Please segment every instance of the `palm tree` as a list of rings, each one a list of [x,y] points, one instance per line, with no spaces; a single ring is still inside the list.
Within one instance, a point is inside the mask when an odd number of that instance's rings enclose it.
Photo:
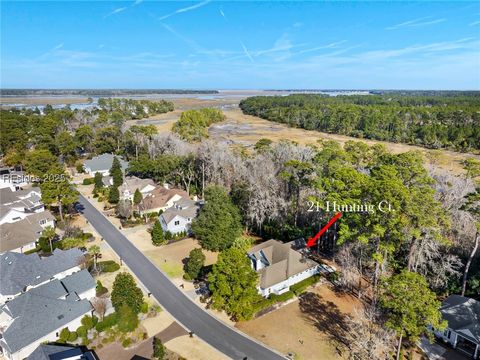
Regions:
[[[94,264],[94,271],[97,272],[97,261],[98,257],[100,254],[101,250],[99,246],[97,245],[92,245],[88,250],[89,253],[93,256]]]

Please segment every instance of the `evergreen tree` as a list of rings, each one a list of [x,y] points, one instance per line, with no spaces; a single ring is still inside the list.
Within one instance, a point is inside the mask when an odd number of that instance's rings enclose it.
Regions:
[[[40,185],[42,193],[42,200],[44,204],[50,205],[54,204],[58,206],[60,217],[63,222],[63,207],[73,205],[78,199],[78,193],[68,179],[67,175],[62,172],[57,173],[47,173],[44,177],[45,180]]]
[[[110,170],[110,176],[112,176],[113,184],[114,187],[117,187],[123,184],[123,174],[121,166],[119,159],[115,156],[113,160],[111,169]]]
[[[142,194],[138,188],[135,191],[133,199],[133,203],[137,206],[137,210],[139,210],[139,206],[143,199],[143,198]]]
[[[217,186],[212,186],[206,189],[206,204],[202,209],[199,216],[192,222],[192,230],[203,248],[214,251],[223,250],[231,246],[234,240],[240,235],[242,230],[241,217],[238,209],[232,202],[224,188]]]
[[[257,274],[251,267],[250,262],[243,249],[233,247],[220,253],[216,265],[215,263],[209,277],[209,288],[212,293],[211,301],[214,309],[223,309],[236,320],[242,320],[249,319],[253,316],[254,310],[254,304],[262,299],[256,287],[258,278]]]
[[[200,248],[197,248],[190,251],[189,256],[184,266],[185,275],[185,279],[190,280],[196,279],[204,265],[205,261],[205,256]]]
[[[166,350],[165,347],[159,338],[155,337],[153,339],[153,357],[158,360],[164,360],[166,354]]]
[[[162,244],[165,243],[166,239],[163,229],[159,220],[156,220],[152,229],[151,234],[152,243],[157,246]]]
[[[94,192],[99,190],[100,189],[104,186],[101,173],[97,172],[96,172],[94,176]]]
[[[115,204],[119,202],[120,195],[119,192],[118,187],[114,186],[111,186],[109,190],[109,194],[108,199],[111,204]]]
[[[139,313],[144,300],[143,294],[140,288],[137,286],[133,276],[128,273],[124,272],[118,274],[115,279],[113,286],[111,297],[112,304],[116,311],[121,311],[120,310],[123,305],[128,305],[135,314]]]
[[[437,330],[445,328],[446,322],[442,320],[442,316],[439,310],[441,304],[436,298],[435,293],[430,290],[424,277],[416,273],[404,270],[399,274],[395,275],[383,281],[382,286],[381,305],[386,311],[388,318],[386,325],[397,333],[399,339],[397,353],[397,359],[399,358],[402,341],[404,336],[414,342],[424,333],[429,325]]]

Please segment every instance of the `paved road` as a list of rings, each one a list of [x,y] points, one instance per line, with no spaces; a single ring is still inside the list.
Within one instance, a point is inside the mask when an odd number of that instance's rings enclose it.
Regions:
[[[176,320],[203,340],[221,352],[233,359],[238,360],[246,359],[251,360],[279,360],[285,358],[227,326],[209,314],[197,305],[182,292],[154,265],[107,219],[84,197],[80,196],[77,208],[122,259],[131,270],[159,302]]]

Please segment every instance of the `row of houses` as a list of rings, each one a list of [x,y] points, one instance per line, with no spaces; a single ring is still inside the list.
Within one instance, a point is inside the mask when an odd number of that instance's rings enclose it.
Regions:
[[[193,220],[198,214],[202,205],[196,198],[190,199],[189,194],[185,191],[180,189],[172,188],[167,184],[158,185],[151,179],[142,179],[135,176],[124,176],[122,185],[119,186],[120,200],[124,200],[133,201],[137,189],[142,195],[142,200],[138,207],[138,211],[141,216],[153,213],[157,213],[163,230],[175,234],[184,232],[189,233],[191,224]],[[103,184],[109,186],[113,185],[113,181],[110,175],[110,171],[115,156],[112,154],[103,154],[85,161],[84,168],[85,172],[91,176],[95,176],[96,173],[101,173]],[[118,157],[124,174],[128,166],[128,162],[124,161],[121,157]]]
[[[41,200],[41,192],[39,187],[32,187],[24,189],[17,187],[5,187],[0,189],[0,253],[11,251],[22,253],[34,249],[44,229],[49,226],[55,228],[55,218],[45,207]]]
[[[0,345],[1,355],[7,359],[12,360],[49,358],[50,354],[61,353],[66,356],[61,358],[81,358],[83,351],[72,347],[60,348],[43,345],[57,340],[60,332],[64,327],[74,332],[81,324],[81,320],[84,316],[93,314],[93,308],[90,301],[95,295],[95,281],[88,271],[81,269],[84,255],[79,249],[72,249],[64,251],[56,249],[51,256],[41,258],[37,253],[28,255],[9,251],[0,255],[0,271],[2,278],[0,285]],[[93,352],[89,358],[95,358]]]

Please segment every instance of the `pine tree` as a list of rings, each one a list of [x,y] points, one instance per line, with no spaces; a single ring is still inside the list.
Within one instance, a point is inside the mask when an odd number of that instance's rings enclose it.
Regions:
[[[157,246],[162,244],[165,243],[166,239],[163,229],[159,220],[157,220],[154,224],[154,225],[151,232],[152,243]]]
[[[120,195],[119,192],[118,187],[114,186],[111,186],[109,192],[109,194],[108,199],[111,204],[115,204],[119,202]]]
[[[242,230],[241,217],[238,208],[232,202],[224,188],[217,186],[212,186],[206,189],[206,203],[199,215],[192,224],[192,231],[199,240],[202,247],[206,249],[214,251],[223,250],[231,246],[234,240],[240,235]]]
[[[121,167],[121,165],[119,159],[115,156],[113,160],[111,169],[110,170],[110,176],[112,176],[113,184],[114,187],[117,187],[123,184],[123,173]]]
[[[133,203],[137,206],[137,210],[139,211],[139,206],[143,199],[143,198],[142,194],[138,188],[135,191],[133,199]]]
[[[140,288],[137,286],[133,276],[128,273],[124,272],[118,274],[115,279],[111,296],[112,305],[113,305],[116,311],[121,311],[120,310],[123,305],[128,305],[135,314],[139,313],[144,300],[143,294]]]
[[[254,311],[254,304],[258,302],[261,298],[256,287],[257,283],[258,275],[250,266],[250,262],[243,249],[233,247],[220,253],[216,264],[214,265],[209,277],[209,288],[212,293],[211,299],[213,308],[218,309],[223,309],[236,320],[250,319],[253,315]]]
[[[104,186],[101,173],[97,172],[96,171],[94,178],[94,192],[98,191],[100,189]]]

